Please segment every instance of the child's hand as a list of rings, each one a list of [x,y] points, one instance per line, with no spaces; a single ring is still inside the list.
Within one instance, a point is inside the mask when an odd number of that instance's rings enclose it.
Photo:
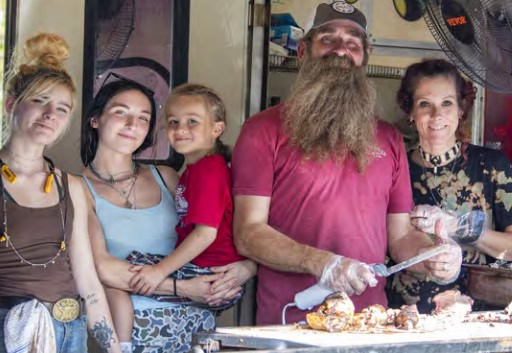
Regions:
[[[168,275],[157,265],[149,265],[145,266],[132,266],[130,269],[131,272],[135,272],[134,276],[131,279],[129,285],[133,292],[141,295],[148,296],[153,295],[156,289],[165,279]]]

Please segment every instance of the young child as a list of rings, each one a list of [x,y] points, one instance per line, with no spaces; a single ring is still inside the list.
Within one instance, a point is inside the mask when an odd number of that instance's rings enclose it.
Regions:
[[[133,252],[127,258],[134,265],[146,265],[133,267],[135,274],[130,283],[132,290],[137,293],[145,295],[153,294],[158,285],[169,275],[176,279],[184,279],[212,273],[208,268],[216,266],[223,266],[246,259],[238,254],[234,245],[232,228],[233,208],[230,171],[228,164],[230,157],[229,148],[219,140],[226,127],[226,110],[221,98],[212,90],[199,84],[185,84],[174,89],[167,99],[164,107],[167,124],[167,133],[171,146],[179,153],[184,154],[186,167],[176,188],[175,203],[179,219],[176,229],[178,237],[176,248],[172,253],[164,258],[160,256]],[[122,342],[129,342],[132,332],[133,312],[126,309],[131,307],[126,292],[117,291],[108,297],[111,301],[115,327]],[[240,299],[241,295],[226,304],[211,308],[219,312],[233,305]],[[178,301],[183,302],[183,300],[167,296],[158,296],[159,300]],[[210,308],[208,305],[189,301],[193,305]],[[128,345],[122,344],[129,351]]]

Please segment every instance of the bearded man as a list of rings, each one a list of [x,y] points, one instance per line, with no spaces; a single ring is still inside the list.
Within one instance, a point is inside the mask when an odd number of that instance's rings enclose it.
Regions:
[[[379,120],[374,114],[376,91],[364,73],[370,52],[367,36],[365,15],[342,0],[317,6],[312,26],[299,47],[299,56],[303,61],[292,95],[284,104],[266,110],[249,119],[244,125],[233,152],[232,167],[235,208],[234,223],[235,243],[239,252],[259,263],[257,302],[257,324],[280,324],[283,307],[294,300],[295,294],[317,283],[334,290],[347,292],[358,310],[372,304],[387,304],[384,290],[385,278],[377,279],[368,264],[384,262],[388,248],[395,261],[403,261],[434,245],[430,237],[413,229],[410,225],[409,212],[412,206],[412,197],[405,149],[400,135],[389,125]],[[416,266],[415,271],[426,273],[433,279],[443,281],[455,280],[461,261],[461,250],[455,244],[450,250]],[[287,312],[287,322],[296,322],[305,319],[305,313],[294,308]]]

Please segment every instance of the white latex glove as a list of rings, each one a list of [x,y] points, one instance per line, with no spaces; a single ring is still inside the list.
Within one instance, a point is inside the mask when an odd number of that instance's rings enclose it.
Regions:
[[[448,241],[450,247],[444,252],[425,261],[425,267],[430,271],[429,276],[431,280],[439,284],[447,284],[455,281],[458,277],[460,272],[462,261],[462,251],[460,246],[453,241]],[[429,250],[438,246],[439,245],[435,245],[420,250],[420,253]]]
[[[360,295],[368,286],[375,287],[378,282],[371,268],[366,264],[356,260],[334,254],[325,266],[321,277],[319,283],[335,291],[340,291],[345,293],[350,296],[354,294]]]
[[[432,234],[436,233],[437,236],[446,239],[451,238],[459,244],[471,245],[476,243],[484,232],[485,220],[485,212],[481,210],[473,210],[460,214],[453,211],[446,211],[436,206],[424,205],[418,205],[410,214],[412,225],[422,232]],[[435,231],[436,223],[441,223],[443,228],[441,233]]]

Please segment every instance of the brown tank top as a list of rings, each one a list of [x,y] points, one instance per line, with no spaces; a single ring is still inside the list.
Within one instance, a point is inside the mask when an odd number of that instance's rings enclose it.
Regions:
[[[74,215],[74,209],[69,193],[67,173],[62,173],[62,185],[65,196],[60,198],[60,204],[44,208],[33,208],[20,206],[14,202],[6,202],[7,208],[7,227],[11,242],[22,257],[33,263],[44,263],[53,258],[59,250],[63,236],[60,206],[64,217],[67,251],[62,251],[55,261],[45,267],[32,265],[22,262],[13,250],[11,246],[7,247],[5,242],[0,243],[0,296],[14,296],[33,297],[45,301],[54,302],[64,297],[77,297],[76,285],[72,274],[69,253]],[[2,192],[0,190],[0,230],[4,231],[4,205]],[[0,183],[4,182],[0,178]]]

